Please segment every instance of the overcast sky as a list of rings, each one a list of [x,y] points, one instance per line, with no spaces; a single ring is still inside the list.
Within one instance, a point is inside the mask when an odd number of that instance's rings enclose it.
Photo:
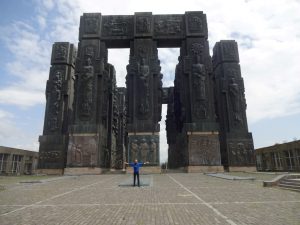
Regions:
[[[177,13],[182,14],[186,11],[202,11],[207,15],[210,46],[211,50],[218,40],[231,39],[238,41],[242,73],[245,83],[249,129],[253,134],[255,148],[300,138],[300,1],[296,0],[225,0],[186,0],[182,1],[172,0],[153,0],[149,1],[141,0],[63,0],[1,0],[0,5],[0,145],[34,150],[38,150],[38,136],[42,134],[45,103],[45,88],[49,73],[51,48],[53,42],[66,41],[77,44],[78,40],[79,18],[85,12],[100,12],[104,15],[117,14],[129,15],[135,12],[153,12],[153,14],[166,14]],[[164,86],[173,86],[175,66],[177,63],[178,49],[159,49],[159,56],[164,77]],[[109,50],[109,60],[116,68],[118,86],[125,86],[126,67],[128,63],[129,49]],[[164,113],[161,125],[161,159],[165,161],[167,149],[164,124],[166,107],[164,107]]]

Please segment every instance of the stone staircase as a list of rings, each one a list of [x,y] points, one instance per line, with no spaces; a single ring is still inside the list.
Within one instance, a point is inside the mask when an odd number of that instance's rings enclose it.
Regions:
[[[286,176],[282,179],[279,181],[278,187],[280,187],[280,188],[289,190],[296,191],[300,192],[300,175],[289,175],[287,176]]]

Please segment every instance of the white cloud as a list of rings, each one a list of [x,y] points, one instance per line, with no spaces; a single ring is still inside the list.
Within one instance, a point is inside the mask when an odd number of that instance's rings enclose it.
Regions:
[[[163,75],[163,86],[166,87],[174,86],[175,73],[175,69],[178,62],[178,57],[180,53],[179,52],[179,48],[174,48],[170,49],[166,48],[162,48],[158,49],[158,56],[160,60],[161,66],[161,72]]]
[[[4,140],[9,137],[11,133],[19,133],[17,129],[13,126],[13,124],[12,120],[14,116],[10,113],[6,111],[0,109],[0,122],[1,120],[0,127],[0,142],[1,144],[3,139]]]
[[[17,22],[10,26],[1,28],[1,33],[3,34],[2,39],[6,46],[13,56],[13,60],[6,64],[6,69],[9,75],[14,77],[14,83],[9,82],[8,85],[0,89],[0,103],[5,104],[11,104],[24,107],[25,106],[33,106],[36,104],[40,104],[44,102],[44,98],[43,98],[49,67],[51,44],[45,40],[42,39],[40,35],[36,33],[35,29],[31,26],[27,24],[19,22]]]
[[[108,56],[108,62],[113,65],[115,66],[116,72],[117,86],[120,87],[126,87],[125,80],[127,72],[126,68],[129,62],[129,49],[109,49]]]
[[[15,116],[11,113],[4,110],[0,109],[0,145],[4,146],[8,146],[18,148],[26,149],[36,151],[38,150],[38,140],[37,142],[38,137],[34,134],[29,134],[23,131],[15,121]]]

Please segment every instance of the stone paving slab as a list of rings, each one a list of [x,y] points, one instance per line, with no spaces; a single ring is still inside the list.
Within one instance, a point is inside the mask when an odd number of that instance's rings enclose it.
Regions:
[[[300,225],[300,193],[274,188],[263,188],[261,183],[256,182],[224,180],[199,174],[178,174],[142,175],[141,179],[148,179],[152,185],[141,187],[119,187],[120,183],[128,180],[132,181],[132,175],[113,175],[81,176],[68,179],[59,179],[48,182],[19,185],[0,192],[0,225],[65,224],[92,225],[96,224],[141,225],[149,224],[158,225],[180,224],[189,225],[193,224],[202,225],[251,225],[256,224],[263,225],[267,224],[278,225]]]

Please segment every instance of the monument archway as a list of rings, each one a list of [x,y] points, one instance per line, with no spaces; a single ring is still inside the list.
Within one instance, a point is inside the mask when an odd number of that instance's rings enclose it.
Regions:
[[[40,169],[65,169],[65,174],[74,171],[86,171],[100,173],[104,168],[121,169],[125,160],[130,161],[136,158],[150,162],[149,170],[159,172],[159,136],[162,104],[168,104],[168,110],[166,123],[167,139],[169,146],[169,167],[174,168],[184,167],[188,172],[209,170],[223,171],[223,166],[230,167],[250,166],[254,164],[252,135],[248,132],[243,82],[240,72],[237,45],[235,41],[221,41],[215,45],[213,60],[209,53],[208,35],[206,17],[200,10],[183,14],[161,15],[152,15],[152,13],[136,13],[132,16],[128,15],[103,16],[99,13],[86,13],[81,17],[79,35],[78,54],[72,44],[62,42],[54,44],[53,48],[50,73],[46,91],[47,103],[43,136],[40,137]],[[174,87],[163,88],[161,69],[157,51],[158,47],[179,47],[180,51],[175,73]],[[126,87],[117,88],[114,66],[108,63],[108,48],[130,48],[129,62],[127,66]]]

